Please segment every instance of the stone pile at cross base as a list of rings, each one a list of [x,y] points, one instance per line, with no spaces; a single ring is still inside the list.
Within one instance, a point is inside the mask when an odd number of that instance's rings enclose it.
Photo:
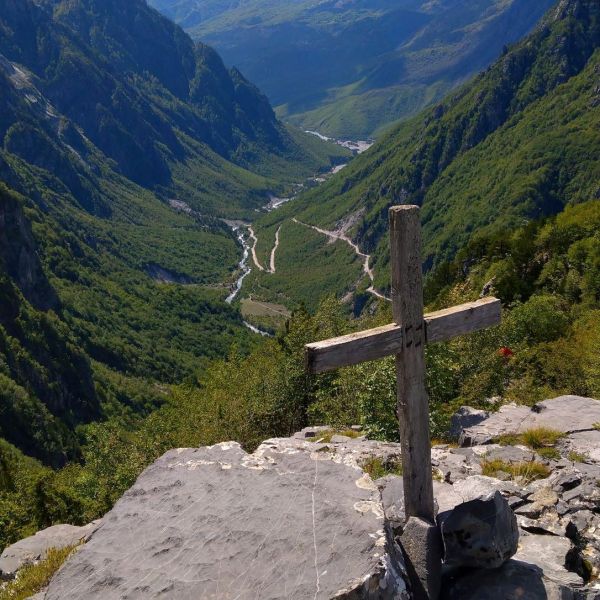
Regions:
[[[251,599],[381,599],[408,600],[416,596],[410,574],[412,566],[404,559],[402,544],[410,544],[410,531],[404,530],[403,479],[392,473],[374,481],[360,466],[375,462],[382,466],[399,465],[400,445],[325,434],[325,428],[308,428],[292,437],[268,440],[250,455],[233,442],[206,448],[172,450],[150,466],[104,519],[88,541],[63,565],[40,600],[191,599],[247,600]],[[432,449],[437,521],[444,541],[444,575],[440,596],[447,600],[600,600],[600,432],[593,426],[600,421],[600,401],[566,395],[529,408],[508,405],[493,413],[464,408],[453,418],[454,433],[461,438],[461,446],[439,445]],[[553,456],[519,445],[498,445],[498,435],[519,433],[541,425],[564,431]],[[545,464],[548,476],[531,482],[526,474],[512,477],[502,470],[484,477],[481,466],[491,462],[506,465]]]

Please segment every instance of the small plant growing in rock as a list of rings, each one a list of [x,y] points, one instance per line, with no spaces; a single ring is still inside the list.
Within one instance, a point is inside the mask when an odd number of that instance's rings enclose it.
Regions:
[[[556,460],[560,458],[560,453],[556,450],[555,445],[565,434],[560,431],[545,427],[529,429],[519,434],[515,433],[505,434],[498,437],[495,441],[502,445],[524,445],[537,452],[542,458]]]
[[[584,454],[573,451],[570,451],[568,455],[568,460],[572,462],[576,462],[583,463],[587,461],[588,460],[588,456]]]
[[[403,472],[402,464],[399,459],[392,459],[384,460],[378,457],[371,457],[362,463],[361,466],[365,472],[369,474],[372,480],[379,479],[387,475],[394,475],[401,476]]]
[[[598,430],[600,431],[600,422],[599,422],[592,424],[593,429]]]
[[[537,454],[543,458],[550,460],[558,460],[562,457],[559,452],[556,448],[552,447],[546,447],[542,448],[536,449]]]
[[[498,472],[506,473],[513,479],[522,479],[524,483],[529,483],[536,480],[547,478],[551,472],[547,466],[537,461],[511,463],[498,459],[493,460],[484,460],[481,464],[483,475],[491,477],[497,477]]]
[[[16,579],[8,583],[4,587],[0,587],[0,600],[24,600],[32,596],[47,586],[53,576],[72,553],[75,550],[76,546],[60,549],[50,549],[47,554],[46,558],[35,564],[27,566],[20,570]]]
[[[521,435],[524,444],[530,448],[536,450],[555,446],[558,441],[565,436],[563,432],[549,428],[542,427],[525,430]]]

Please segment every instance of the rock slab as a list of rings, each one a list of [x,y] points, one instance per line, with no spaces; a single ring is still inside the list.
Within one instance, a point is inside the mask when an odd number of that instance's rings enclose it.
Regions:
[[[591,398],[569,395],[543,401],[531,408],[514,404],[508,404],[501,407],[498,411],[475,425],[465,427],[460,435],[459,442],[461,446],[471,446],[481,444],[488,444],[499,436],[509,433],[520,433],[529,429],[543,427],[555,429],[568,434],[591,431],[595,423],[600,422],[600,401]]]
[[[76,545],[80,542],[88,540],[89,538],[99,526],[99,520],[88,525],[81,527],[63,524],[53,526],[38,532],[34,535],[24,539],[6,548],[0,557],[0,578],[7,580],[13,579],[19,570],[44,558],[50,549],[61,549]]]
[[[44,600],[118,600],[149,600],[161,598],[239,600],[288,598],[317,600],[336,599],[408,600],[402,565],[390,558],[382,505],[376,485],[350,460],[337,460],[314,444],[297,440],[287,443],[268,440],[253,454],[247,454],[236,442],[205,448],[172,450],[150,466],[104,519],[103,526],[83,548],[65,564],[50,584]]]

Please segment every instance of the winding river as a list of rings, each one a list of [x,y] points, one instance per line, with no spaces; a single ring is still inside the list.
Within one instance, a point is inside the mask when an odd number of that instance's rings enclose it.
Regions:
[[[237,298],[243,286],[244,279],[251,273],[252,269],[249,265],[249,261],[251,254],[256,267],[260,270],[271,273],[275,273],[275,254],[279,244],[279,235],[281,227],[277,230],[276,235],[275,245],[270,255],[270,264],[267,270],[260,264],[256,255],[256,249],[257,239],[251,224],[239,222],[225,221],[237,234],[238,241],[242,247],[242,258],[238,265],[240,275],[232,288],[231,292],[225,301],[230,305]],[[312,131],[307,132],[322,139],[336,143],[351,150],[356,154],[360,154],[366,150],[373,144],[369,141],[361,141],[357,142],[336,140]],[[270,196],[268,204],[264,206],[263,210],[270,212],[279,208],[288,202],[295,199],[304,188],[304,184],[298,184],[296,193],[288,198],[281,198]],[[341,171],[347,164],[334,166],[325,176],[312,177],[308,180],[319,185],[326,181],[328,177]],[[365,259],[365,272],[373,282],[373,277],[369,267],[369,257],[362,254],[358,248],[349,239],[343,239],[354,247],[358,255]],[[270,336],[270,334],[244,321],[244,325],[254,333],[264,336]],[[371,287],[368,291],[381,298],[386,298]],[[247,229],[248,236],[244,235],[243,229]]]
[[[248,265],[248,261],[251,249],[243,233],[241,225],[232,225],[234,232],[238,232],[237,240],[242,245],[243,249],[242,259],[238,264],[241,274],[236,281],[233,289],[225,301],[228,304],[232,304],[242,288],[244,279],[251,273],[251,269]],[[248,326],[245,322],[244,324]]]

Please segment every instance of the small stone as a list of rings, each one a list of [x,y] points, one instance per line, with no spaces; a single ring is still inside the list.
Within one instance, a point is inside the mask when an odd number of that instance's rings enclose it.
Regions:
[[[524,505],[526,501],[521,498],[522,497],[516,496],[510,496],[507,500],[510,507],[513,511],[519,507]]]
[[[437,600],[440,592],[441,581],[442,547],[439,530],[436,525],[415,517],[410,517],[405,526],[400,540],[404,553],[406,568],[409,576],[412,600]]]
[[[490,495],[464,503],[438,516],[445,550],[444,563],[450,566],[458,566],[482,568],[498,568],[516,553],[519,538],[517,523],[515,515],[502,495],[497,491]]]
[[[534,519],[540,516],[541,512],[541,508],[534,503],[528,502],[522,506],[521,506],[514,511],[516,515],[521,515],[530,518]]]
[[[563,473],[558,477],[554,481],[554,489],[558,491],[558,490],[567,491],[571,490],[580,485],[582,481],[582,477],[580,473],[576,471],[571,471]]]
[[[517,520],[520,527],[527,532],[544,535],[552,535],[564,537],[566,533],[566,527],[561,521],[558,514],[554,512],[552,513],[545,513],[540,519],[533,519],[520,515],[517,516]]]

